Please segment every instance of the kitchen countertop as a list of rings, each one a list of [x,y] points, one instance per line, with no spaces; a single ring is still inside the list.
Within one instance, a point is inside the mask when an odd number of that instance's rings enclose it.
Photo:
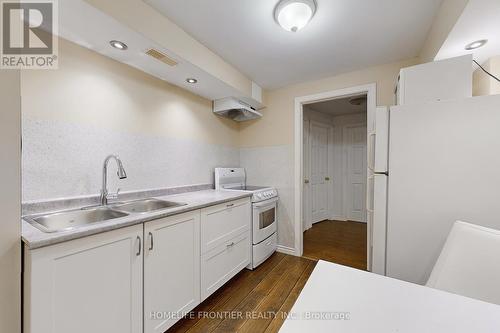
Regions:
[[[22,220],[22,239],[29,249],[35,249],[100,233],[142,223],[149,221],[199,209],[210,206],[251,196],[249,192],[231,191],[203,190],[202,191],[188,192],[180,194],[153,197],[162,200],[186,203],[186,205],[153,212],[139,214],[133,213],[128,216],[91,224],[86,226],[79,227],[72,230],[51,233],[47,233],[40,230],[24,220]]]

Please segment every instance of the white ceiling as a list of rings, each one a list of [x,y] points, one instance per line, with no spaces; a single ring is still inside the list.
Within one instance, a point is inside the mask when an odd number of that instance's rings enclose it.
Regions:
[[[362,95],[358,96],[354,96],[350,97],[331,100],[310,104],[307,105],[307,108],[311,110],[327,114],[334,116],[339,116],[351,114],[358,114],[367,112],[367,106],[366,102],[360,105],[352,105],[349,101],[353,98],[361,97]]]
[[[295,83],[316,79],[375,65],[388,63],[417,56],[423,45],[441,0],[317,0],[318,10],[312,21],[303,29],[296,33],[287,32],[277,25],[273,17],[274,8],[278,0],[145,0],[199,41],[239,69],[264,88],[275,88]]]
[[[500,55],[500,0],[470,0],[465,9],[444,43],[434,60],[439,60],[448,58],[472,53],[478,62],[482,63],[492,56]],[[463,48],[467,45],[475,40],[488,39],[488,43],[484,46],[478,49],[472,51],[468,51]]]

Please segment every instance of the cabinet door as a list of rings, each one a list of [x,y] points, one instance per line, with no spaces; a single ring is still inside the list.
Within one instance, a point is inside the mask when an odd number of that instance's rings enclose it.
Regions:
[[[187,312],[192,310],[200,301],[200,212],[197,211],[145,223],[144,266],[144,322],[145,332],[164,332],[183,316]]]
[[[142,332],[142,272],[143,256],[141,246],[143,231],[143,224],[62,243],[26,252],[25,261],[25,315],[25,333],[90,333]]]

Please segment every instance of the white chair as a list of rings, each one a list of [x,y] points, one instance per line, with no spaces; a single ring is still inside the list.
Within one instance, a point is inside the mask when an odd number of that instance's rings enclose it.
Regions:
[[[457,221],[454,225],[427,282],[428,287],[434,288],[500,305],[500,231],[463,222]]]

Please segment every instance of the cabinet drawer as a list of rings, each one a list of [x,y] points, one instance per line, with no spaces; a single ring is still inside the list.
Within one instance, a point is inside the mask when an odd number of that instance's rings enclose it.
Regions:
[[[227,244],[227,241],[244,232],[250,230],[251,220],[251,206],[249,198],[246,198],[206,208],[201,211],[201,252],[205,253],[223,244]]]
[[[272,235],[260,243],[256,245],[252,246],[253,260],[253,265],[252,270],[263,262],[275,252],[277,247],[277,234],[273,233]]]
[[[223,244],[210,251],[202,256],[201,269],[202,300],[204,300],[225,283],[243,269],[250,263],[251,247],[250,232],[247,231],[236,237],[227,241]]]

